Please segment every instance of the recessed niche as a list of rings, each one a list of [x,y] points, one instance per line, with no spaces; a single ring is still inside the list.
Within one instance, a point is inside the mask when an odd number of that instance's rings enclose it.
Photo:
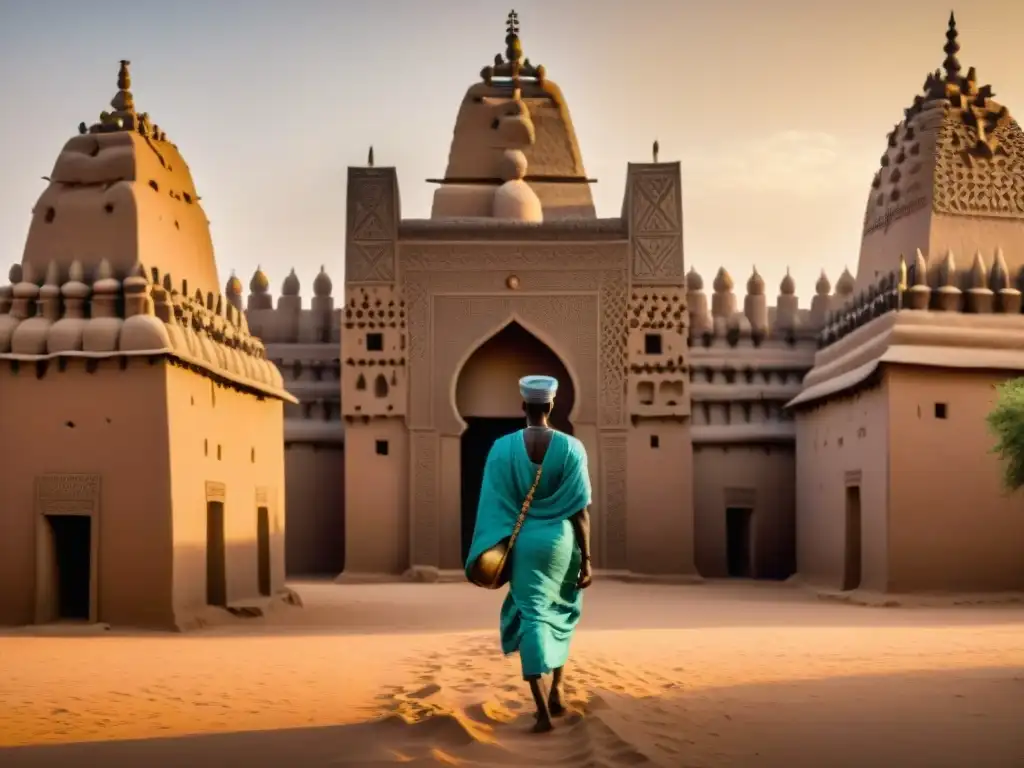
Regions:
[[[650,446],[652,449],[656,449],[660,447],[660,441],[658,435],[650,435]]]
[[[255,447],[252,447],[250,453],[250,459],[251,463],[255,463],[256,457]]]
[[[645,405],[652,405],[654,402],[655,389],[653,383],[645,381],[639,383],[637,386],[637,396],[640,404]]]
[[[360,374],[357,379],[356,384],[356,390],[361,391],[366,389],[366,381],[364,375]]]
[[[657,333],[647,333],[644,338],[644,353],[648,355],[661,355],[663,352],[662,335]]]
[[[947,419],[947,413],[948,409],[946,403],[938,402],[934,404],[934,415],[936,419]]]
[[[378,374],[375,379],[374,392],[376,398],[384,398],[388,396],[389,387],[386,378],[383,374]]]
[[[222,446],[218,443],[216,452],[217,456],[218,461],[222,459]]]
[[[51,206],[46,209],[45,215],[44,219],[46,223],[51,223],[54,221],[56,213],[55,208]]]
[[[149,183],[150,188],[151,188],[155,191],[159,191],[159,186],[156,180],[150,180]]]
[[[375,443],[375,451],[377,455],[383,456],[387,456],[389,453],[389,444],[387,440],[377,440]]]
[[[366,338],[366,351],[378,352],[383,351],[383,334],[378,332],[374,332],[372,333],[367,333]]]
[[[114,209],[114,205],[113,204],[108,202],[104,205],[104,209],[107,214],[111,214],[112,213]]]

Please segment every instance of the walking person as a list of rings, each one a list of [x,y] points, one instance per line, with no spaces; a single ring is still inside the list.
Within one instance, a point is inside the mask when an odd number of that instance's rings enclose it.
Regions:
[[[509,589],[500,611],[500,635],[502,652],[508,655],[518,652],[524,678],[528,683],[537,709],[534,732],[552,731],[552,718],[564,714],[563,672],[572,637],[582,612],[582,591],[592,583],[589,508],[592,496],[586,451],[579,440],[551,427],[549,421],[559,381],[549,376],[527,376],[519,381],[527,427],[498,439],[491,448],[485,466],[473,538],[465,568],[468,579],[481,587],[496,588],[508,583]],[[550,688],[545,684],[544,675],[552,675]]]

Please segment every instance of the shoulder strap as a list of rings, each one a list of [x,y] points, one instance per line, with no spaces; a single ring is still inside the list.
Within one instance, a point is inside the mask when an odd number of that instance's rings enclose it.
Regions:
[[[510,551],[514,545],[530,508],[541,478],[542,472],[542,466],[538,466],[536,474],[533,483],[524,500],[517,520],[510,538],[507,550]]]

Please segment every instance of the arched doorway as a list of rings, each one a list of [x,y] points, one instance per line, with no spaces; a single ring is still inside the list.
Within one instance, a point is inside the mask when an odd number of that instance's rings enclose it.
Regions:
[[[477,348],[459,372],[456,388],[456,407],[467,427],[461,437],[461,494],[462,560],[467,556],[472,537],[485,461],[492,444],[500,437],[524,427],[524,417],[518,382],[525,375],[548,375],[559,379],[559,388],[552,415],[552,426],[571,434],[572,426],[569,419],[575,400],[573,382],[565,366],[556,354],[543,342],[514,320]]]

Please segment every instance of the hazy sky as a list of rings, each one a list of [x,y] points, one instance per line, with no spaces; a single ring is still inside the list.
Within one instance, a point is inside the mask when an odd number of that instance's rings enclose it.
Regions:
[[[346,166],[365,163],[368,145],[374,144],[377,164],[398,167],[404,216],[428,217],[433,189],[424,179],[443,175],[460,98],[503,45],[504,21],[512,0],[80,0],[0,0],[0,169],[0,265],[20,260],[31,208],[60,149],[81,121],[94,122],[115,93],[118,59],[131,59],[135,99],[179,147],[189,163],[211,223],[222,283],[234,269],[245,282],[260,263],[276,288],[294,265],[309,297],[312,276],[324,263],[340,288],[343,269]],[[754,263],[774,290],[789,265],[805,302],[821,267],[835,280],[844,265],[855,268],[867,192],[890,129],[920,90],[926,74],[940,65],[950,0],[545,0],[516,1],[525,53],[560,85],[566,97],[601,216],[619,215],[627,161],[649,162],[651,141],[660,139],[662,159],[682,161],[686,257],[707,279],[724,263],[741,287]],[[993,84],[998,100],[1024,112],[1024,1],[970,0],[958,8],[962,64],[977,66],[980,81]]]

